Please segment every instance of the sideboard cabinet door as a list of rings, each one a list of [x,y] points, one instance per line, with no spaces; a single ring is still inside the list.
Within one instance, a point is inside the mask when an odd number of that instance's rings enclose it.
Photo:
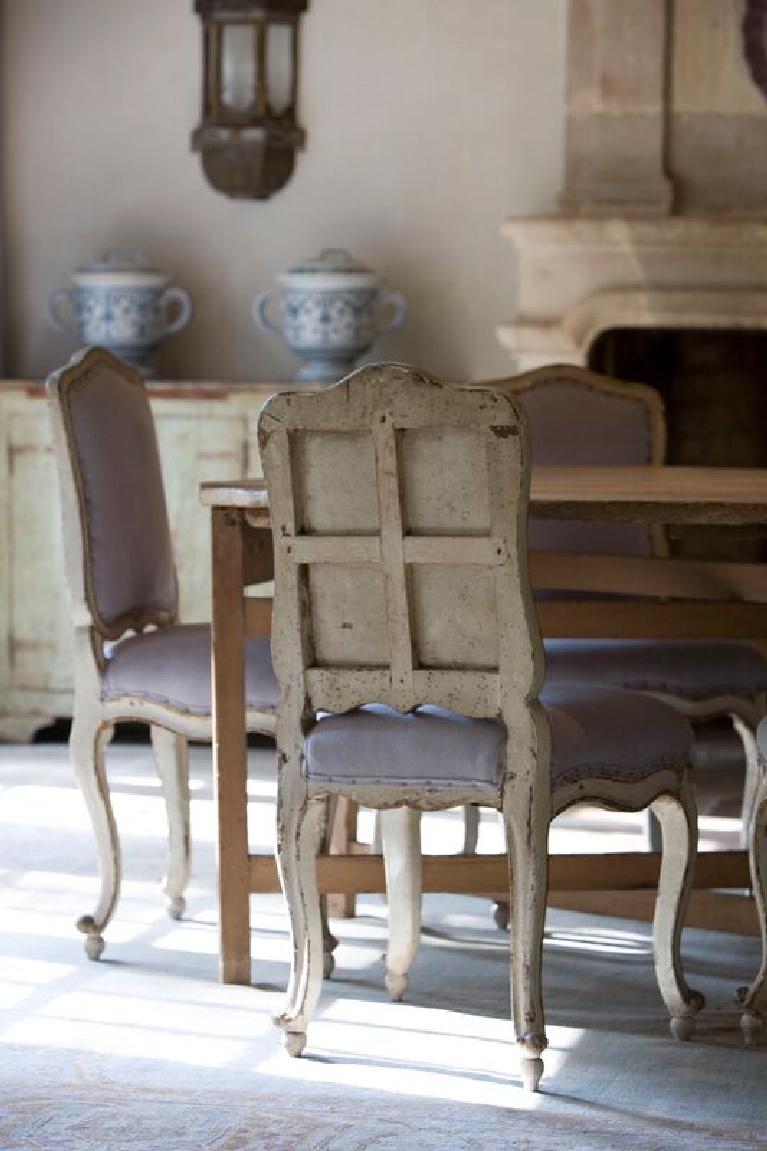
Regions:
[[[28,738],[36,728],[55,715],[71,696],[71,634],[61,552],[61,532],[56,475],[45,404],[40,400],[30,400],[3,413],[2,428],[3,445],[0,550],[0,738]]]

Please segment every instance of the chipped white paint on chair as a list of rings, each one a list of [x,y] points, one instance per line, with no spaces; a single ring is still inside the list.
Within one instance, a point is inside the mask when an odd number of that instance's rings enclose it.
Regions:
[[[379,365],[360,370],[324,393],[273,396],[261,414],[259,442],[270,497],[275,555],[273,657],[282,692],[278,718],[278,864],[291,922],[293,958],[285,1008],[275,1019],[293,1056],[303,1052],[309,1020],[321,993],[322,933],[315,864],[323,800],[339,793],[374,809],[391,810],[381,821],[391,916],[386,982],[395,998],[403,993],[421,927],[417,812],[469,803],[495,806],[505,818],[511,872],[513,1017],[525,1085],[535,1090],[542,1072],[545,1037],[541,982],[541,955],[546,896],[547,838],[551,815],[550,736],[546,712],[537,698],[542,678],[542,650],[527,578],[525,531],[529,466],[526,424],[512,400],[498,392],[451,387],[403,366]],[[686,1021],[702,1002],[684,984],[678,962],[679,933],[695,849],[695,815],[682,771],[666,766],[647,780],[615,781],[604,771],[595,787],[606,803],[659,804],[675,848],[664,858],[662,894],[656,921],[657,959],[662,991],[674,1019]],[[447,762],[466,722],[470,737],[491,740],[491,761]],[[389,723],[395,733],[412,721],[423,734],[425,755],[405,759],[384,732]],[[684,720],[673,718],[688,754],[691,734]],[[573,796],[582,788],[578,774],[567,780]],[[667,710],[640,698],[642,706]]]

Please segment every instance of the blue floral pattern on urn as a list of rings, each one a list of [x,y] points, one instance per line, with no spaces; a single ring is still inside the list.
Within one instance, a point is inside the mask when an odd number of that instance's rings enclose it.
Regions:
[[[192,315],[192,302],[187,292],[177,287],[170,287],[168,278],[157,270],[148,266],[136,252],[127,255],[109,254],[100,261],[79,270],[72,276],[73,288],[53,293],[48,302],[48,319],[56,329],[77,335],[83,344],[104,346],[147,376],[154,375],[153,357],[165,337],[186,327]],[[175,304],[177,308],[176,319],[169,320],[169,310]]]
[[[301,381],[329,381],[339,379],[353,368],[355,361],[368,351],[378,336],[402,325],[406,310],[406,300],[400,292],[381,292],[379,275],[356,260],[345,249],[325,249],[319,255],[292,268],[278,277],[285,290],[280,293],[262,292],[254,302],[254,320],[262,330],[278,334],[291,350],[305,361],[296,378]],[[274,322],[269,315],[269,305],[275,300],[281,312],[281,322]],[[382,320],[382,313],[387,306],[394,308],[389,320]]]

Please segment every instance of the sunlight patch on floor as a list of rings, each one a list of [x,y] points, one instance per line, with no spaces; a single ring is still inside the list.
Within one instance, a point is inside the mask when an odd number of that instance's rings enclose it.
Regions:
[[[345,1001],[320,1010],[309,1028],[307,1049],[301,1059],[291,1059],[282,1049],[258,1064],[258,1071],[287,1079],[367,1089],[374,1083],[376,1089],[398,1095],[533,1110],[540,1106],[545,1097],[527,1094],[521,1087],[518,1056],[510,1021],[482,1018],[455,1012],[444,1012],[388,1005],[389,1024],[383,1015],[376,1021],[375,1004],[355,1005]],[[549,1027],[550,1046],[544,1056],[546,1077],[551,1082],[585,1033],[577,1028]],[[361,1013],[344,1013],[344,1008],[362,1006]],[[444,1053],[444,1061],[435,1055],[435,1049]]]
[[[50,1018],[32,1015],[6,1030],[1,1039],[8,1044],[47,1048],[60,1051],[73,1050],[99,1055],[148,1060],[154,1063],[160,1061],[211,1068],[220,1067],[244,1057],[249,1043],[224,1040],[215,1035],[200,1036],[168,1034],[157,1028],[149,1032],[146,1027],[120,1026],[92,1021]]]

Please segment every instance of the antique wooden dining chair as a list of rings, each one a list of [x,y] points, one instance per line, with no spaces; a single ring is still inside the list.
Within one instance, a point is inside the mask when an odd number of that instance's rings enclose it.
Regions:
[[[105,769],[104,753],[116,721],[136,721],[151,725],[152,742],[167,809],[169,829],[169,864],[164,886],[173,919],[182,916],[190,862],[189,796],[187,740],[211,741],[211,636],[208,624],[179,624],[177,584],[156,434],[146,390],[140,374],[103,349],[91,348],[77,354],[65,367],[49,376],[48,391],[61,496],[64,554],[74,640],[74,703],[70,750],[74,771],[86,802],[95,836],[101,886],[94,912],[77,920],[89,958],[98,959],[104,950],[103,933],[114,912],[119,894],[121,866],[118,836]],[[278,689],[271,663],[268,639],[249,639],[246,654],[247,730],[273,735],[275,729]]]
[[[541,957],[547,881],[547,839],[553,788],[557,805],[585,798],[633,807],[655,803],[666,839],[655,928],[655,955],[660,986],[678,1036],[686,1035],[702,999],[685,985],[679,962],[679,939],[695,850],[695,815],[686,774],[693,734],[686,720],[657,700],[608,688],[558,687],[549,699],[538,700],[544,665],[527,575],[525,528],[529,470],[526,424],[514,402],[500,392],[452,387],[402,365],[377,365],[359,370],[329,390],[273,396],[260,414],[259,445],[269,492],[275,554],[275,590],[272,649],[281,695],[277,725],[278,764],[277,847],[281,881],[290,916],[293,956],[285,1010],[275,1018],[291,1055],[300,1055],[322,982],[323,944],[315,861],[325,799],[342,795],[381,812],[390,919],[387,986],[400,996],[420,929],[418,812],[470,803],[489,804],[502,812],[507,832],[512,902],[511,980],[514,1024],[525,1085],[537,1088],[546,1044],[541,985]]]
[[[746,844],[758,777],[755,730],[767,707],[767,660],[758,649],[744,642],[704,640],[551,640],[545,642],[547,684],[576,680],[592,684],[601,683],[649,692],[673,705],[694,722],[730,717],[744,747],[746,770],[742,801],[742,836]],[[517,397],[528,415],[534,464],[663,464],[667,447],[664,411],[659,392],[644,385],[616,381],[576,366],[554,365],[494,384]],[[669,554],[664,527],[639,524],[586,524],[532,519],[529,529],[529,550],[637,556]],[[546,595],[545,589],[536,589],[536,595]]]
[[[746,1043],[754,1043],[763,1031],[767,1014],[767,716],[761,720],[756,733],[759,776],[756,789],[748,843],[751,878],[759,919],[762,953],[759,971],[751,986],[739,989],[737,999],[742,1009],[741,1026]]]

